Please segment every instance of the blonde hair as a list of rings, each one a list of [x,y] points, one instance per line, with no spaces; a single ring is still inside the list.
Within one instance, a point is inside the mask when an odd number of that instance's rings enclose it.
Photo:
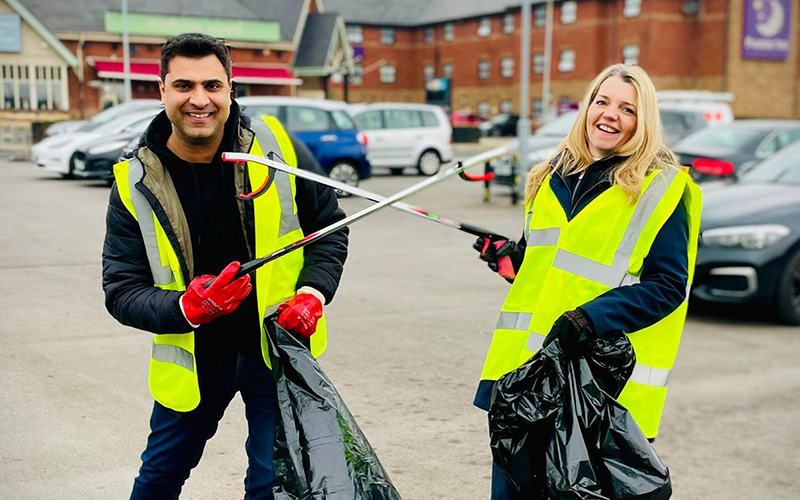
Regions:
[[[612,174],[612,184],[619,185],[629,196],[629,201],[634,204],[640,195],[641,185],[647,173],[656,168],[680,168],[679,162],[673,153],[663,144],[660,117],[654,85],[645,71],[639,67],[619,64],[606,68],[592,82],[580,106],[577,117],[568,136],[560,143],[552,157],[547,161],[532,168],[526,179],[525,197],[527,202],[533,200],[553,165],[552,171],[569,175],[587,170],[594,160],[590,152],[586,127],[587,113],[603,82],[612,77],[618,78],[634,87],[637,97],[637,122],[635,130],[627,142],[622,144],[614,153],[627,158],[614,167]]]

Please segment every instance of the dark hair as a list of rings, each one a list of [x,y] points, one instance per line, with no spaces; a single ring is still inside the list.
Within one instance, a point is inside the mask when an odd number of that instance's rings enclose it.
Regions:
[[[168,40],[163,46],[161,50],[161,56],[160,71],[163,82],[168,71],[169,62],[174,58],[179,56],[191,58],[201,58],[211,55],[215,55],[219,60],[225,70],[228,80],[231,76],[231,64],[228,50],[223,41],[207,35],[198,33],[184,33]]]

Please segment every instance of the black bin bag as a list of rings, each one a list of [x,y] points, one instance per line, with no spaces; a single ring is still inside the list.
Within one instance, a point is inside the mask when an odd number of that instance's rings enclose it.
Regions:
[[[513,484],[530,499],[662,500],[670,498],[672,492],[669,472],[627,410],[616,401],[634,367],[635,355],[627,337],[621,334],[593,340],[582,355],[565,356],[557,340],[540,351],[518,369],[503,376],[495,385],[489,419],[492,452],[494,460]]]
[[[275,324],[274,316],[265,320],[273,375],[276,381],[279,410],[279,417],[276,422],[273,463],[275,472],[273,492],[276,500],[396,500],[401,498],[379,461],[368,441],[336,390],[302,341]]]

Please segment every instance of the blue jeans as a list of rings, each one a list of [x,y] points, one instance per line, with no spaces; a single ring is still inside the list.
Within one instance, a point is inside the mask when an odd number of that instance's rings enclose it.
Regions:
[[[144,500],[177,499],[190,472],[200,461],[206,442],[215,434],[220,420],[236,392],[240,392],[244,402],[249,434],[245,446],[249,464],[244,483],[246,500],[272,500],[273,468],[272,461],[277,403],[276,389],[273,377],[260,354],[240,354],[229,352],[204,361],[200,379],[201,401],[197,408],[189,412],[177,412],[155,403],[150,422],[151,429],[146,448],[142,455],[142,465],[134,484],[131,500]]]

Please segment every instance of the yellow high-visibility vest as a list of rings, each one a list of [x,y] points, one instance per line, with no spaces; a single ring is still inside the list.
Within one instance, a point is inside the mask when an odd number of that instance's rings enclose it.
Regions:
[[[545,179],[535,199],[526,205],[525,233],[527,245],[523,262],[503,305],[482,372],[481,380],[495,380],[525,363],[541,346],[556,319],[565,312],[581,306],[611,289],[638,283],[643,264],[658,233],[680,202],[687,208],[689,234],[688,249],[688,284],[692,282],[696,258],[702,201],[701,192],[689,175],[679,170],[654,170],[646,176],[641,189],[641,196],[635,204],[630,204],[626,193],[618,186],[612,186],[589,203],[580,213],[570,220],[550,187],[550,175]],[[636,364],[632,375],[618,401],[628,409],[646,436],[651,438],[657,435],[667,390],[667,379],[676,358],[686,314],[689,292],[687,287],[686,300],[675,310],[657,323],[635,332],[626,332],[636,354]]]
[[[165,290],[184,291],[188,283],[181,266],[181,259],[191,252],[190,243],[184,246],[176,235],[177,247],[173,245],[165,230],[165,224],[175,236],[176,230],[188,232],[183,213],[178,204],[178,196],[170,177],[164,174],[164,168],[152,152],[145,151],[146,162],[136,158],[114,165],[114,175],[121,200],[140,226],[155,287]],[[295,177],[249,161],[245,167],[233,166],[228,168],[242,168],[250,186],[259,187],[269,178],[269,186],[262,196],[252,199],[255,224],[254,252],[256,257],[267,255],[304,237],[297,214]],[[183,412],[196,408],[200,401],[195,351],[194,332],[175,334],[154,334],[149,369],[149,387],[153,398],[166,407]],[[262,354],[267,365],[271,367],[263,319],[274,312],[278,305],[294,295],[298,278],[304,263],[303,251],[293,251],[259,268],[255,276],[255,286],[261,329]],[[254,121],[250,127],[256,132],[247,152],[261,157],[274,151],[288,166],[297,167],[296,153],[287,134],[279,122],[271,117],[263,117],[263,123]],[[310,338],[310,350],[317,358],[327,347],[327,331],[324,315],[318,322],[316,333]],[[167,214],[167,220],[160,220],[154,209]],[[177,228],[170,226],[170,221],[178,221]],[[140,189],[150,192],[153,196],[145,196]],[[191,267],[188,271],[190,280],[193,273]]]

